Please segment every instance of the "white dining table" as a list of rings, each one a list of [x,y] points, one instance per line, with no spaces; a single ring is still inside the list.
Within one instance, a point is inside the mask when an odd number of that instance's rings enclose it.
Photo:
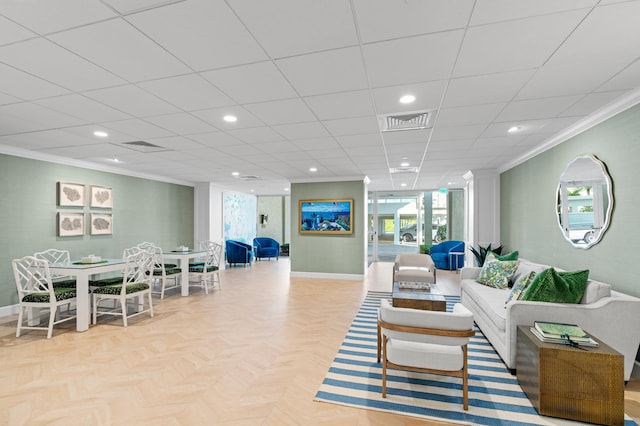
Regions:
[[[206,256],[207,252],[206,250],[197,250],[185,251],[171,250],[173,251],[163,252],[163,258],[166,259],[180,260],[181,276],[181,296],[189,296],[189,260],[204,257]]]
[[[73,261],[69,263],[53,263],[49,265],[50,272],[55,275],[67,275],[76,277],[76,296],[77,304],[76,331],[81,332],[88,330],[90,321],[90,305],[89,278],[94,275],[104,273],[124,270],[126,262],[122,259],[109,259],[103,259],[99,262],[93,263],[83,263],[79,261]]]

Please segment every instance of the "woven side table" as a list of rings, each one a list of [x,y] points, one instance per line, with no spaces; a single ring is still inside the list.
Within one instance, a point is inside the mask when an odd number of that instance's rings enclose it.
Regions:
[[[614,350],[594,337],[599,342],[599,347],[589,347],[584,350],[561,344],[542,342],[530,332],[530,327],[518,326],[516,363],[518,382],[540,415],[549,416],[600,424],[619,425],[624,424],[624,356]]]

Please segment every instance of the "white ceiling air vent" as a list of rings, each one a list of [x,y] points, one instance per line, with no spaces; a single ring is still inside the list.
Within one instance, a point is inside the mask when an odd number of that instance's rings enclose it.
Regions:
[[[431,117],[434,111],[414,111],[412,112],[398,113],[382,115],[378,116],[380,130],[384,132],[389,131],[414,130],[425,129],[430,127]]]
[[[414,173],[418,173],[420,169],[418,167],[410,166],[408,167],[393,167],[388,170],[392,174],[403,174]]]
[[[134,141],[130,142],[125,142],[121,144],[126,147],[137,151],[146,153],[153,152],[169,151],[171,150],[166,148],[144,141]]]
[[[254,180],[260,180],[262,179],[258,176],[252,175],[242,175],[238,177],[240,178],[240,179],[249,181]]]

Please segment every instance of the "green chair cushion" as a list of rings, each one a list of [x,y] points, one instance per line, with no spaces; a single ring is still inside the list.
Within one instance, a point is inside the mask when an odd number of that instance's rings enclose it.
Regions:
[[[89,281],[89,286],[98,287],[99,287],[118,284],[122,284],[123,280],[123,277],[109,277],[111,278],[106,278],[97,280],[93,280]]]
[[[171,275],[179,273],[182,271],[181,268],[174,267],[172,268],[167,268],[165,265],[165,271],[166,275]],[[162,268],[155,268],[153,274],[155,276],[162,276]]]
[[[24,296],[22,300],[23,302],[38,303],[49,303],[50,299],[48,292],[38,292],[36,293],[32,293]],[[54,292],[56,300],[58,301],[70,299],[76,297],[76,288],[54,288]]]
[[[204,265],[194,266],[192,267],[190,264],[189,271],[189,272],[202,273],[204,270]],[[217,266],[208,266],[207,268],[207,272],[211,272],[216,271],[219,269]]]
[[[75,288],[76,286],[76,280],[74,279],[64,279],[66,280],[54,281],[52,282],[54,289],[59,288]]]
[[[552,268],[548,268],[537,274],[520,300],[536,301],[578,304],[581,300],[586,288],[589,274],[589,270],[584,270],[569,272],[559,272]]]
[[[117,295],[121,293],[122,288],[122,284],[118,285],[110,285],[99,287],[93,290],[93,293],[100,294],[106,294]],[[126,286],[126,294],[130,294],[149,289],[149,285],[145,283],[131,283]]]

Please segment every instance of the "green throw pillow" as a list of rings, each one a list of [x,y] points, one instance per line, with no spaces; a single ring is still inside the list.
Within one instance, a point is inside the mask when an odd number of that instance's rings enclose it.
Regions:
[[[584,270],[569,272],[558,272],[553,268],[549,268],[537,274],[527,289],[521,300],[550,302],[565,303],[571,303],[575,304],[580,302],[583,296],[586,286],[589,274],[589,270]]]
[[[510,253],[503,255],[495,255],[496,258],[501,261],[513,261],[518,260],[518,257],[519,253],[517,250]]]
[[[491,287],[503,289],[503,288],[507,288],[509,280],[513,277],[518,267],[519,261],[501,261],[496,258],[495,254],[489,253],[487,257],[480,273],[477,279],[477,282]]]
[[[531,271],[531,272],[527,274],[523,274],[514,284],[510,293],[505,303],[505,304],[512,300],[519,300],[524,293],[524,292],[534,279],[536,275],[535,271]]]

